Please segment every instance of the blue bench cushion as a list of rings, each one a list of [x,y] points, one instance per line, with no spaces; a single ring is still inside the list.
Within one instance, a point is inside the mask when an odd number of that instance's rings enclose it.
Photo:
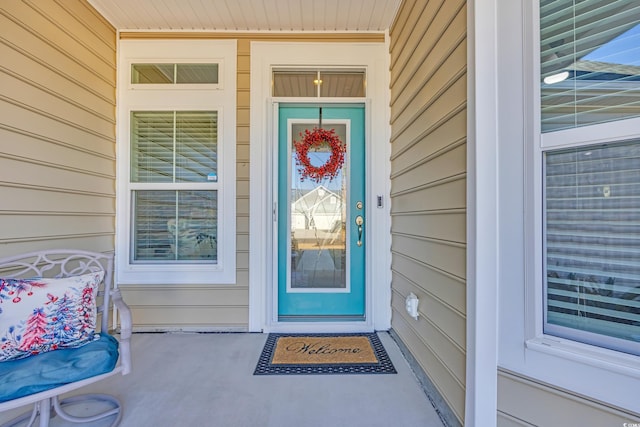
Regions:
[[[57,350],[13,361],[0,362],[0,403],[47,390],[70,383],[112,371],[115,367],[118,359],[118,341],[113,337],[107,334],[102,334],[99,339],[77,348]]]

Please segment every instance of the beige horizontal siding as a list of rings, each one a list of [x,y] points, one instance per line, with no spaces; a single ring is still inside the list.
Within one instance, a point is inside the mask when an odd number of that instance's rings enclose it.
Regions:
[[[37,30],[41,11],[26,7],[21,1],[14,0],[3,4],[3,9],[0,9],[0,27],[11,36],[8,41],[4,41],[8,46],[41,63],[43,67],[54,69],[74,81],[78,82],[79,86],[91,87],[103,96],[110,97],[108,94],[114,90],[115,82],[115,67],[110,70],[104,70],[108,65],[101,60],[94,58],[93,52],[86,50],[84,54],[75,55],[82,51],[74,47],[59,43],[69,42],[66,33],[72,33],[76,29],[56,28],[60,36],[44,35]],[[53,3],[47,3],[46,8],[53,16],[61,10]],[[92,24],[77,22],[78,27]]]
[[[186,285],[179,288],[169,289],[164,286],[149,286],[145,285],[133,286],[126,287],[127,297],[127,303],[133,306],[154,305],[167,307],[173,305],[180,307],[191,305],[190,297],[198,297],[200,301],[205,301],[209,300],[213,297],[219,297],[223,301],[231,305],[241,305],[245,303],[248,291],[247,287],[233,285],[229,286],[208,287],[208,288],[190,285]]]
[[[56,159],[56,165],[69,170],[77,169],[89,172],[96,176],[113,176],[113,153],[92,151],[86,147],[73,145],[70,141],[57,140],[50,137],[33,133],[31,129],[18,129],[7,123],[0,126],[0,153],[7,158],[24,159],[34,164],[47,165],[55,164],[50,160]]]
[[[413,291],[420,300],[421,308],[425,313],[432,313],[429,317],[419,318],[414,328],[419,331],[424,327],[433,328],[429,333],[436,337],[436,341],[431,341],[430,345],[434,348],[434,353],[443,358],[452,353],[457,361],[452,364],[456,379],[461,383],[464,383],[464,376],[466,337],[464,333],[466,318],[464,314],[424,288],[419,284],[404,276],[398,274],[395,279],[395,286],[394,291],[399,298],[398,302],[402,303],[404,299],[399,299]],[[439,342],[441,346],[435,344]]]
[[[466,76],[455,74],[458,78],[450,82],[451,84],[443,88],[439,87],[439,93],[436,98],[428,99],[428,103],[421,108],[414,111],[405,110],[408,117],[405,119],[404,115],[399,116],[398,120],[391,122],[397,125],[394,130],[392,138],[392,143],[397,144],[397,151],[394,151],[394,159],[403,154],[412,147],[417,144],[426,136],[438,127],[443,125],[446,121],[450,120],[464,109],[466,104]],[[396,111],[392,104],[392,113]]]
[[[47,116],[64,124],[69,125],[107,139],[112,136],[114,123],[113,118],[108,115],[100,114],[90,110],[83,105],[69,98],[63,93],[59,93],[43,85],[38,85],[33,82],[25,80],[14,75],[2,74],[0,78],[0,85],[4,88],[3,95],[7,101],[22,109],[27,109]]]
[[[74,213],[70,213],[58,214],[49,212],[45,215],[20,212],[13,213],[4,213],[2,223],[0,226],[0,233],[6,241],[11,241],[17,239],[36,239],[49,236],[53,237],[74,236],[97,235],[103,234],[108,235],[114,233],[113,218],[109,215],[90,215]]]
[[[84,151],[88,150],[99,155],[106,155],[114,159],[113,146],[114,142],[113,137],[108,137],[103,134],[83,125],[64,121],[48,110],[36,110],[18,101],[0,98],[3,105],[3,116],[0,128],[25,135],[30,135],[34,137],[66,145],[71,150],[79,149]]]
[[[393,258],[392,269],[397,274],[408,279],[417,284],[414,292],[424,290],[451,307],[461,313],[465,313],[465,306],[466,285],[464,279],[453,275],[451,273],[433,268],[433,266],[419,261],[407,254],[396,253]]]
[[[398,55],[392,55],[391,85],[404,88],[391,96],[393,104],[400,98],[407,89],[413,88],[432,75],[446,58],[452,56],[451,52],[457,48],[466,38],[466,11],[465,2],[460,0],[435,0],[429,2],[423,10],[418,21],[407,38],[411,40],[411,44],[402,48]]]
[[[115,215],[115,117],[116,33],[113,27],[83,0],[53,0],[45,2],[34,0],[12,0],[0,3],[0,110],[0,201],[0,256],[53,247],[76,248],[109,252],[114,251]]]
[[[67,166],[63,162],[37,161],[27,158],[9,155],[1,157],[3,166],[0,170],[0,181],[9,182],[20,176],[20,183],[29,186],[42,186],[53,189],[64,189],[79,192],[98,194],[96,193],[107,194],[112,193],[113,181],[113,175],[100,175],[87,168],[91,165],[79,165],[75,167]],[[42,181],[42,177],[46,177],[46,182]]]
[[[244,319],[243,328],[248,328],[249,296],[248,292],[249,278],[249,215],[250,203],[249,196],[250,192],[249,167],[250,136],[249,132],[250,124],[250,53],[251,40],[237,40],[237,80],[236,84],[238,95],[236,122],[237,126],[236,157],[237,182],[236,187],[236,217],[237,228],[236,249],[237,255],[236,260],[237,284],[243,296],[241,302],[231,299],[225,299],[229,305],[236,307],[234,316],[229,319],[229,323],[237,323],[237,319]]]
[[[390,33],[392,36],[390,40],[390,50],[397,52],[401,51],[401,47],[397,46],[399,42],[410,37],[417,20],[421,17],[424,9],[429,2],[410,0],[405,0],[403,5],[399,9],[396,14],[396,16],[390,28]],[[393,55],[391,66],[393,67],[399,55]]]
[[[115,61],[116,46],[113,42],[113,37],[114,33],[113,28],[100,14],[97,10],[92,7],[87,7],[87,0],[54,0],[57,5],[66,11],[68,15],[81,22],[97,22],[96,25],[86,26],[86,30],[94,36],[85,33],[86,37],[82,41],[92,43],[99,46],[101,41],[109,51],[113,52],[113,55],[100,55],[106,60],[110,62]],[[32,5],[40,0],[30,0]],[[107,52],[99,48],[99,52]],[[101,23],[95,21],[97,20]]]
[[[399,296],[394,292],[392,297],[393,303],[393,329],[400,336],[402,341],[412,354],[434,385],[457,419],[464,418],[464,406],[460,407],[457,402],[464,401],[465,385],[456,379],[456,365],[449,360],[438,357],[435,348],[431,344],[432,337],[425,338],[425,332],[419,333],[413,324],[414,320],[407,317],[406,312],[402,313],[404,305],[404,296]],[[423,324],[422,329],[426,329]]]
[[[626,424],[640,423],[640,414],[631,413],[618,408],[611,407],[599,402],[520,376],[508,371],[503,370],[498,373],[498,426],[562,426],[566,425],[589,426],[622,426]]]
[[[135,330],[140,331],[172,331],[176,330],[191,331],[244,331],[248,322],[248,312],[244,306],[233,306],[226,303],[218,306],[207,304],[201,306],[190,304],[188,308],[172,305],[151,307],[147,305],[141,306],[130,306],[134,314]],[[162,316],[158,317],[158,311],[162,311]],[[185,319],[185,310],[188,310],[188,315]]]
[[[433,121],[427,122],[424,130],[420,133],[418,137],[411,140],[407,139],[406,141],[398,140],[392,161],[393,178],[404,172],[404,170],[429,161],[433,157],[446,150],[455,148],[455,146],[466,143],[466,102],[460,101],[460,103],[452,112],[442,117],[437,121]],[[412,155],[405,154],[410,150]]]
[[[425,213],[446,210],[463,209],[465,205],[465,199],[466,183],[464,175],[460,176],[444,177],[439,181],[421,184],[417,184],[417,188],[410,191],[405,191],[392,194],[394,204],[392,208],[392,213],[394,216],[394,222],[401,221],[400,215],[409,214],[414,214],[418,212]]]
[[[203,287],[193,286],[172,287],[164,286],[127,286],[125,290],[127,302],[133,310],[136,328],[140,330],[184,329],[195,330],[224,329],[244,330],[248,321],[248,308],[246,304],[248,297],[248,287],[230,286]],[[201,305],[195,302],[201,300]]]
[[[458,278],[464,278],[465,272],[465,248],[463,244],[455,244],[448,241],[438,240],[416,236],[412,234],[403,235],[394,230],[393,251],[405,255],[410,255],[411,259],[415,260],[436,270],[444,271]]]
[[[432,183],[441,181],[443,177],[459,176],[464,174],[466,166],[466,147],[464,140],[456,142],[450,146],[448,150],[443,150],[437,155],[426,157],[406,168],[395,173],[393,178],[393,191],[397,194],[404,194],[420,187],[417,183]]]
[[[107,81],[112,82],[115,75],[115,68],[116,62],[115,55],[116,49],[112,39],[114,29],[96,14],[87,14],[93,9],[84,2],[77,0],[50,0],[56,12],[52,14],[52,8],[45,2],[38,0],[22,0],[15,8],[20,11],[15,16],[29,16],[29,26],[38,36],[48,40],[56,40],[57,46],[64,46],[64,51],[73,57],[87,64]],[[84,12],[86,18],[91,22],[100,21],[95,25],[77,25],[81,22],[79,14]],[[109,30],[111,35],[104,38],[95,32],[95,27]]]
[[[402,4],[390,33],[391,75],[391,152],[392,274],[392,327],[420,365],[448,406],[453,421],[464,424],[466,351],[466,52],[466,9],[464,1],[433,1],[407,0]],[[419,298],[419,316],[417,321],[406,314],[404,301],[410,292]]]
[[[45,215],[49,213],[56,214],[81,212],[85,215],[113,215],[113,199],[102,194],[90,194],[62,189],[54,189],[41,186],[27,186],[19,184],[4,184],[0,185],[0,200],[9,201],[0,206],[0,210],[3,214],[16,213],[23,215],[30,214],[36,214]],[[69,211],[69,206],[75,206],[74,211]]]
[[[425,220],[423,212],[415,215],[403,215],[402,220],[398,221],[394,225],[394,231],[401,235],[408,235],[412,234],[417,237],[430,238],[437,241],[452,242],[461,242],[465,240],[465,226],[466,216],[464,212],[451,211],[447,212],[438,211],[429,215],[428,220]]]
[[[497,425],[501,427],[536,427],[531,424],[515,418],[506,414],[498,412],[497,417]]]
[[[84,85],[56,70],[48,64],[43,63],[40,58],[33,57],[25,54],[21,46],[9,46],[5,44],[0,44],[0,53],[4,64],[12,63],[12,68],[3,67],[3,71],[8,74],[4,78],[11,77],[27,84],[50,95],[56,96],[76,107],[81,106],[90,114],[113,121],[113,98],[105,96],[91,87]]]

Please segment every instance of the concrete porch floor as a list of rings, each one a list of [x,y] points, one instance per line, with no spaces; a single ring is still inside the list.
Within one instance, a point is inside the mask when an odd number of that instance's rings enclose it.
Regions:
[[[443,424],[396,344],[388,333],[378,334],[398,373],[370,375],[314,375],[254,376],[253,372],[267,338],[267,334],[235,333],[174,333],[170,334],[134,334],[132,339],[133,353],[133,372],[127,376],[115,376],[86,388],[85,392],[112,394],[119,398],[125,408],[121,427],[178,427],[187,426],[254,427],[271,426],[275,427],[302,426],[308,427],[413,426],[439,427]],[[21,412],[16,410],[9,413],[0,414],[0,423]],[[51,427],[72,425],[54,417]],[[99,427],[110,425],[104,420],[89,425]]]

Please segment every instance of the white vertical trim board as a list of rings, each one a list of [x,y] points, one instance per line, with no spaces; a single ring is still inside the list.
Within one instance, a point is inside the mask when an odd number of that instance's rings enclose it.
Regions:
[[[262,42],[254,41],[251,46],[250,200],[249,331],[311,331],[388,330],[390,326],[390,240],[389,182],[390,169],[389,154],[389,64],[388,43],[320,43]],[[381,230],[367,235],[369,243],[367,256],[366,317],[365,322],[313,322],[307,323],[277,322],[274,310],[274,276],[273,265],[275,252],[264,248],[272,248],[275,240],[272,229],[273,196],[272,155],[276,142],[273,125],[277,115],[277,102],[283,100],[271,98],[271,72],[274,67],[364,67],[367,71],[367,99],[287,98],[289,102],[366,103],[366,119],[367,173],[366,190],[369,198],[366,202],[369,230]],[[381,195],[386,202],[381,209],[375,208],[376,195]]]
[[[467,198],[467,358],[465,405],[465,424],[472,426],[484,426],[497,425],[497,281],[498,277],[497,204],[498,200],[497,150],[498,131],[497,114],[497,0],[476,0],[468,2],[467,50],[468,60],[468,83]]]

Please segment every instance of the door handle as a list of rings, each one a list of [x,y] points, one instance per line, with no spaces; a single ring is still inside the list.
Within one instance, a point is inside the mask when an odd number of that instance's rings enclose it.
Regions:
[[[357,246],[362,246],[362,235],[363,229],[364,219],[361,215],[357,215],[355,219],[355,223],[358,227],[358,235]]]

